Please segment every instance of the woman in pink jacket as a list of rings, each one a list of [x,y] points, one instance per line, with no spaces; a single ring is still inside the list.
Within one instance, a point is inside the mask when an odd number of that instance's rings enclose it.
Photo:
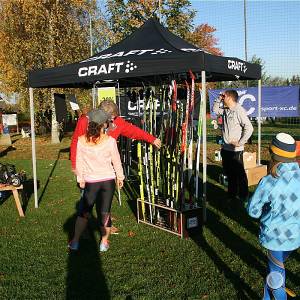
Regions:
[[[97,215],[100,225],[101,234],[100,251],[103,252],[108,250],[109,246],[108,238],[109,238],[111,226],[111,220],[110,211],[116,183],[120,189],[123,187],[124,176],[120,157],[115,139],[109,136],[105,133],[109,116],[103,110],[96,110],[89,113],[89,122],[86,134],[79,137],[77,145],[76,168],[77,181],[79,184],[80,188],[84,189],[82,204],[79,211],[75,226],[75,234],[68,246],[70,250],[76,251],[79,247],[79,239],[87,224],[88,219],[92,211],[94,205],[96,202]]]

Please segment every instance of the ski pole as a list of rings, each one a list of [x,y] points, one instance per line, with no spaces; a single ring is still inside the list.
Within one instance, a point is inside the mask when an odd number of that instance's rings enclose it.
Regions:
[[[118,186],[117,190],[118,188],[118,200],[120,207],[122,205],[121,198],[120,188]]]

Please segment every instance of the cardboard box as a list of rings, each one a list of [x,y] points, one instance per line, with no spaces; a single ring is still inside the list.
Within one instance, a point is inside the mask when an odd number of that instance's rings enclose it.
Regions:
[[[256,167],[256,152],[244,152],[243,154],[243,158],[244,168],[247,169],[253,168]]]
[[[300,141],[296,141],[296,157],[299,158],[300,158]]]
[[[248,186],[257,185],[261,178],[267,175],[267,165],[260,165],[253,168],[245,169],[246,174],[248,179]]]

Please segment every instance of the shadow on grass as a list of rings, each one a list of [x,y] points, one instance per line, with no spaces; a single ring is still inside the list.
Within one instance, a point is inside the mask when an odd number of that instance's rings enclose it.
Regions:
[[[29,200],[31,196],[34,192],[34,186],[33,179],[29,179],[31,180],[24,180],[26,181],[22,182],[23,188],[18,190],[22,205],[23,212],[26,213],[26,212],[28,206]],[[0,205],[1,205],[9,198],[13,195],[12,192],[13,191],[1,191],[2,194],[0,198]],[[39,188],[40,184],[38,180],[37,184],[37,188]]]
[[[97,224],[96,220],[93,216],[89,222],[88,228],[89,232],[88,237],[82,237],[80,241],[80,247],[78,252],[70,252],[68,257],[67,268],[68,273],[66,280],[66,300],[81,299],[101,299],[105,300],[111,299],[106,280],[101,267],[100,252],[99,254],[98,242],[95,236],[95,232],[97,229]],[[64,223],[64,231],[67,233],[69,241],[73,236],[77,214],[75,213]]]
[[[127,198],[127,201],[130,208],[135,217],[137,217],[137,198],[139,198],[139,177],[137,176],[129,176],[124,183],[123,192]]]
[[[227,202],[227,194],[225,190],[219,186],[210,182],[207,182],[207,200],[208,204],[224,214],[224,215],[233,220],[250,232],[256,236],[258,235],[258,226],[256,221],[251,219],[248,215],[242,203],[234,202]],[[139,198],[139,186],[140,182],[138,176],[132,176],[125,180],[123,191],[128,200],[128,204],[134,216],[137,216],[137,210],[136,199]],[[212,164],[207,166],[207,173],[209,178],[216,182],[220,181],[219,180],[219,176],[222,172],[222,166]],[[202,192],[202,178],[199,183],[200,195]],[[200,169],[202,169],[202,165],[200,165]],[[186,185],[190,185],[187,182]],[[194,190],[190,187],[189,189]]]
[[[206,226],[217,239],[222,242],[225,248],[230,249],[234,253],[246,264],[248,268],[256,269],[263,279],[264,277],[265,279],[267,266],[267,257],[263,254],[262,250],[259,250],[244,239],[235,233],[225,224],[219,221],[219,216],[211,210],[207,209],[207,220]],[[208,246],[203,236],[197,239],[193,238],[199,246],[210,256],[218,268],[226,274],[231,274],[227,276],[227,277],[236,288],[239,294],[239,298],[242,299],[254,299],[249,292],[249,286],[244,283],[239,277],[239,274],[236,274],[231,271],[228,273],[228,267],[217,255],[215,249],[208,249]],[[296,286],[300,279],[299,275],[286,270],[288,279],[293,282]],[[248,298],[246,296],[243,292],[247,292],[250,297]],[[237,277],[241,282],[237,285]],[[209,255],[208,250],[212,252]],[[261,286],[263,286],[263,282],[261,282]],[[239,285],[242,289],[238,289]]]
[[[208,257],[213,261],[216,266],[225,276],[232,284],[236,291],[238,299],[247,299],[251,300],[256,299],[260,299],[260,296],[252,290],[250,286],[240,278],[239,274],[235,273],[220,257],[213,247],[212,248],[202,235],[197,237],[193,237],[193,239],[201,249],[205,251]]]
[[[9,197],[13,194],[12,193],[11,191],[1,191],[0,201],[0,205],[4,204],[8,198],[11,198]]]
[[[45,184],[40,196],[38,200],[39,205],[42,201],[44,195],[46,191],[51,178],[54,172],[58,162],[60,158],[61,153],[64,153],[69,152],[70,147],[66,147],[68,148],[60,149],[59,151],[56,159],[54,163],[50,173]]]
[[[207,222],[206,227],[228,248],[238,255],[249,267],[257,269],[261,276],[265,278],[267,263],[267,259],[263,253],[230,230],[226,225],[218,221],[219,220],[219,216],[211,210],[208,209]],[[258,239],[259,229],[259,220],[252,219],[247,213],[243,203],[235,202],[229,203],[225,201],[226,197],[226,192],[221,188],[216,185],[208,183],[207,188],[208,201],[210,205],[221,212],[227,217],[236,222],[246,230],[257,237],[257,243],[259,243]],[[215,165],[208,165],[208,173],[210,178],[217,181],[219,175],[222,171],[222,167]],[[300,278],[298,275],[286,270],[288,278],[296,284],[300,282]],[[298,253],[293,255],[293,256],[299,259]]]
[[[0,152],[0,157],[3,157],[7,155],[8,153],[9,152],[14,151],[17,149],[15,147],[11,146],[8,147],[4,150]]]
[[[232,231],[223,223],[219,221],[219,216],[207,207],[207,221],[205,225],[215,236],[219,241],[223,243],[224,247],[230,249],[239,256],[249,267],[258,269],[259,273],[263,278],[265,275],[265,267],[258,261],[258,257],[263,260],[264,258],[263,254],[247,242],[246,242]],[[252,290],[251,286],[244,281],[240,276],[240,274],[232,270],[228,264],[222,260],[222,259],[218,254],[218,249],[214,249],[206,240],[204,236],[193,236],[192,238],[201,249],[204,250],[216,266],[232,284],[236,292],[238,299],[260,299],[260,296],[256,292]],[[222,210],[222,205],[220,205],[219,209]]]
[[[236,222],[246,230],[252,234],[257,237],[257,243],[259,243],[258,239],[259,231],[259,220],[256,220],[250,217],[247,213],[243,203],[235,202],[228,203],[223,200],[226,199],[226,192],[221,188],[214,184],[208,183],[207,188],[208,201],[210,205],[223,213],[227,217]],[[264,277],[267,259],[261,252],[257,250],[249,244],[249,247],[244,248],[247,254],[247,248],[250,254],[244,256],[246,264],[247,262],[247,256],[251,257],[254,252],[255,257],[263,259],[263,268],[260,268],[260,274]],[[224,229],[224,226],[216,230],[217,227],[211,226],[212,232],[229,248],[231,246],[226,244],[226,240],[228,240],[223,237],[232,237],[233,232],[228,229],[221,233],[219,229]],[[222,172],[222,167],[215,165],[208,165],[208,173],[210,178],[218,182],[218,177]],[[295,283],[300,282],[300,277],[297,275],[292,273],[288,270],[286,270],[288,278]],[[294,252],[292,255],[298,260],[300,261],[300,255]],[[232,247],[232,251],[236,252],[243,250]],[[212,213],[211,215],[216,221],[217,215]],[[260,161],[264,164],[268,165],[268,161]],[[208,215],[208,225],[212,221]],[[249,261],[248,265],[251,266],[252,263]]]
[[[297,260],[298,260],[300,264],[300,253],[297,252],[297,250],[295,251],[290,255],[292,256]]]
[[[229,249],[242,259],[248,266],[248,267],[255,268],[260,274],[263,278],[265,276],[266,258],[264,254],[259,250],[255,247],[249,243],[243,238],[233,232],[228,226],[223,223],[219,221],[219,216],[211,210],[208,210],[208,220],[206,226],[215,236],[221,242]]]
[[[248,215],[244,206],[244,203],[236,201],[228,201],[226,191],[220,187],[215,184],[208,182],[207,185],[207,200],[210,205],[220,211],[226,216],[237,223],[251,233],[256,236],[258,235],[258,226],[257,222]],[[210,178],[218,183],[219,176],[222,172],[222,167],[217,165],[207,165],[207,171]]]
[[[28,205],[30,197],[34,194],[34,183],[33,179],[28,179],[30,180],[27,180],[22,183],[23,185],[23,189],[21,193],[22,201],[22,206],[24,213],[26,212]],[[41,188],[40,187],[40,182],[38,179],[37,184],[37,189]]]
[[[5,156],[10,152],[12,151],[16,151],[16,148],[13,146],[11,146],[18,141],[18,138],[14,139],[11,138],[15,136],[11,135],[10,134],[11,139],[11,143],[12,145],[10,145],[4,150],[0,152],[0,158]]]

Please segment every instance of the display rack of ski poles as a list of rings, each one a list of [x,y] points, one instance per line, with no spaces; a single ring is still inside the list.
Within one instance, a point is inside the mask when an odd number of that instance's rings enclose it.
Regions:
[[[180,88],[185,90],[184,99],[177,99],[177,83],[173,79],[170,85],[162,87],[159,92],[154,93],[150,88],[145,92],[144,99],[143,129],[160,138],[162,145],[160,150],[156,149],[153,145],[139,142],[137,148],[140,196],[137,200],[137,215],[138,221],[170,232],[182,237],[186,237],[200,230],[202,211],[202,195],[200,189],[202,181],[199,173],[202,121],[202,103],[200,99],[197,133],[195,137],[193,121],[195,104],[195,76],[190,72],[190,76]],[[157,107],[160,107],[160,115],[157,115]]]

